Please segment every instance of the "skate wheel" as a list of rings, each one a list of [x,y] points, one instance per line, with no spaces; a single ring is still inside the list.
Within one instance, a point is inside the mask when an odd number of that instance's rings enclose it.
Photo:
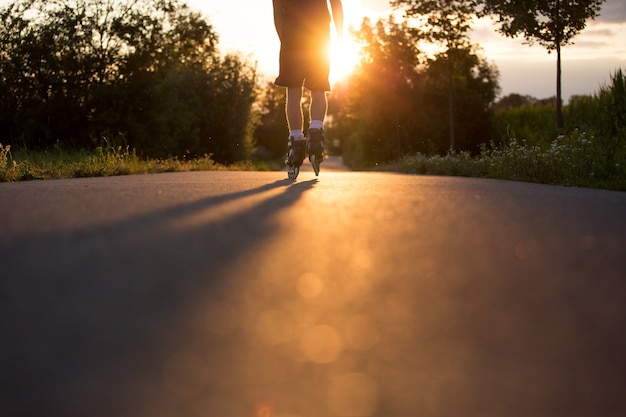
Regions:
[[[297,177],[299,173],[299,167],[291,166],[289,166],[288,169],[288,178],[292,180],[295,180]]]
[[[311,155],[310,157],[310,161],[312,165],[316,176],[318,176],[320,171],[320,164],[318,161],[316,156],[315,155]]]

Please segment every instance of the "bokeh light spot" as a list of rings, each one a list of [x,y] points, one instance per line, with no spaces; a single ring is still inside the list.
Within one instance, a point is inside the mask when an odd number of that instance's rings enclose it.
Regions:
[[[319,276],[313,273],[306,273],[301,275],[298,279],[297,290],[300,296],[304,298],[314,298],[320,295],[324,287],[324,283]]]
[[[308,360],[317,363],[331,363],[335,361],[343,351],[344,348],[342,339],[336,329],[330,326],[324,325],[318,325],[310,328],[305,332],[300,341],[300,347],[302,352]]]
[[[271,406],[265,403],[261,403],[256,406],[255,415],[257,417],[272,417],[273,413]]]

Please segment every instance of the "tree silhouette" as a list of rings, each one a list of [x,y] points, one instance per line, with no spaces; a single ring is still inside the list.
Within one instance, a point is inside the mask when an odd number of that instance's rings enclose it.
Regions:
[[[361,50],[361,63],[348,81],[348,86],[345,90],[340,86],[333,91],[329,105],[330,116],[338,121],[340,130],[346,135],[344,158],[350,163],[368,165],[397,159],[405,152],[413,150],[416,136],[412,127],[419,124],[421,113],[416,111],[420,101],[416,96],[420,83],[419,63],[423,57],[412,40],[407,25],[395,22],[392,18],[386,21],[382,20],[372,23],[368,18],[364,20],[359,30],[355,34]],[[337,103],[340,98],[344,103]],[[340,127],[348,125],[345,130]]]
[[[413,26],[412,31],[416,40],[427,40],[442,46],[444,51],[440,57],[446,60],[448,64],[446,68],[448,92],[448,121],[450,144],[450,149],[454,150],[456,145],[454,89],[455,75],[455,57],[463,55],[455,52],[466,49],[470,46],[469,35],[472,20],[475,15],[475,3],[471,0],[393,0],[391,3],[393,7],[404,9],[406,17],[417,19],[417,24]]]
[[[252,142],[252,105],[256,97],[256,69],[235,56],[222,56],[217,49],[218,36],[203,16],[178,0],[15,0],[0,10],[0,142],[18,147],[45,148],[59,144],[67,148],[88,149],[99,145],[102,137],[127,145],[146,155],[158,156],[212,154],[218,162],[230,162],[248,158]]]
[[[450,100],[457,104],[453,119],[458,149],[474,151],[488,136],[492,105],[499,90],[497,70],[475,54],[471,48],[456,48],[430,58],[419,47],[419,35],[407,21],[397,22],[392,18],[373,23],[366,19],[355,34],[359,47],[361,60],[354,74],[345,82],[335,87],[330,96],[329,113],[331,121],[327,135],[341,138],[344,161],[349,165],[357,168],[399,159],[408,154],[420,153],[430,155],[446,153],[450,150]],[[455,66],[450,71],[450,55]],[[450,72],[453,76],[452,84],[449,77]]]
[[[558,128],[563,128],[561,74],[561,48],[572,43],[572,38],[585,28],[588,19],[593,19],[599,14],[603,0],[480,0],[483,6],[482,14],[494,16],[499,26],[499,32],[508,37],[523,36],[530,46],[536,42],[548,50],[548,54],[555,50],[557,55],[556,94],[557,124]]]
[[[266,159],[273,159],[284,158],[285,154],[285,133],[288,129],[285,114],[285,109],[286,93],[284,88],[278,87],[272,82],[268,82],[260,94],[259,101],[258,100],[260,122],[254,133],[255,144],[257,145],[260,156]]]

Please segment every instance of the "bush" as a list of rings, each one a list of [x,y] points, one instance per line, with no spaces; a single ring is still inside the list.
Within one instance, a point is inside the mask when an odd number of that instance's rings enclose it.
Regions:
[[[248,158],[253,151],[251,134],[252,106],[256,96],[256,69],[236,56],[221,57],[217,49],[217,36],[207,21],[178,0],[164,2],[147,0],[80,0],[69,2],[58,0],[17,0],[0,9],[0,122],[0,141],[21,148],[45,150],[59,143],[70,149],[94,149],[93,137],[124,135],[128,145],[143,154],[158,157],[176,155],[212,153],[217,160],[227,163]]]
[[[601,148],[597,147],[595,138],[587,133],[576,131],[560,136],[546,148],[529,144],[524,140],[510,139],[507,143],[493,144],[489,147],[483,145],[480,156],[472,157],[466,153],[449,154],[443,157],[438,156],[430,157],[420,154],[405,157],[397,163],[385,168],[413,174],[466,176],[475,177],[483,177],[557,185],[580,186],[621,190],[626,190],[626,164],[606,165],[606,158]],[[624,149],[619,156],[624,160]]]
[[[558,131],[556,124],[556,111],[554,103],[551,99],[550,101],[539,102],[532,104],[525,104],[519,107],[496,111],[491,126],[491,141],[498,143],[506,143],[509,138],[516,138],[530,144],[541,146],[547,146],[553,138],[557,137]]]
[[[593,150],[595,158],[598,162],[602,162],[601,168],[603,175],[613,175],[618,173],[620,167],[626,163],[626,80],[621,69],[614,73],[611,80],[611,84],[600,89],[599,93],[593,96],[584,96],[574,98],[566,110],[568,125],[590,132],[593,136]]]

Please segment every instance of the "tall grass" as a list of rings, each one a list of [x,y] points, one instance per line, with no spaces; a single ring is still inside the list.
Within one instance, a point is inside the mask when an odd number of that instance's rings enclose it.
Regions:
[[[0,182],[15,181],[19,176],[19,168],[16,162],[12,159],[11,149],[10,145],[4,146],[0,143]]]
[[[554,109],[550,106],[529,106],[499,113],[494,122],[494,129],[499,129],[499,137],[482,146],[480,154],[475,157],[466,152],[430,157],[421,154],[406,156],[397,162],[384,168],[408,173],[498,178],[541,183],[602,188],[626,191],[626,79],[619,69],[612,77],[612,84],[602,87],[596,95],[573,98],[565,110],[566,129],[562,132],[556,131]],[[10,146],[0,145],[0,181],[101,176],[201,170],[232,169],[255,169],[251,162],[227,167],[216,164],[209,154],[193,158],[143,159],[126,146],[113,145],[105,140],[94,152],[64,152],[60,149],[45,153],[13,152]]]
[[[566,135],[559,136],[547,149],[514,139],[509,140],[506,144],[483,146],[480,155],[474,157],[467,153],[453,153],[443,156],[428,157],[422,154],[407,156],[398,162],[384,168],[406,173],[429,175],[446,175],[502,179],[547,184],[609,189],[626,191],[626,164],[616,164],[607,167],[605,158],[598,156],[593,144],[594,139],[585,132],[575,131]]]
[[[532,104],[497,112],[492,122],[491,131],[491,140],[496,143],[505,143],[512,138],[517,138],[531,144],[544,147],[549,145],[553,138],[557,137],[559,133],[556,123],[556,109],[554,103],[550,102],[544,102],[542,103]]]
[[[0,182],[40,179],[53,179],[141,174],[190,171],[229,170],[249,170],[253,168],[252,164],[247,162],[226,166],[215,163],[209,154],[191,158],[183,157],[176,157],[161,159],[146,159],[141,157],[127,146],[111,145],[105,140],[102,146],[97,147],[94,152],[76,151],[66,151],[58,147],[50,151],[44,152],[21,151],[17,152],[11,152],[11,147],[0,144]]]
[[[565,109],[566,128],[560,134],[556,128],[554,108],[550,105],[531,105],[498,113],[493,126],[500,137],[482,146],[480,154],[474,157],[466,153],[457,153],[444,156],[427,157],[423,155],[414,155],[406,157],[390,168],[401,171],[420,174],[455,175],[497,178],[551,184],[612,189],[626,191],[626,81],[622,71],[618,70],[613,75],[611,84],[603,87],[593,96],[575,97]]]

